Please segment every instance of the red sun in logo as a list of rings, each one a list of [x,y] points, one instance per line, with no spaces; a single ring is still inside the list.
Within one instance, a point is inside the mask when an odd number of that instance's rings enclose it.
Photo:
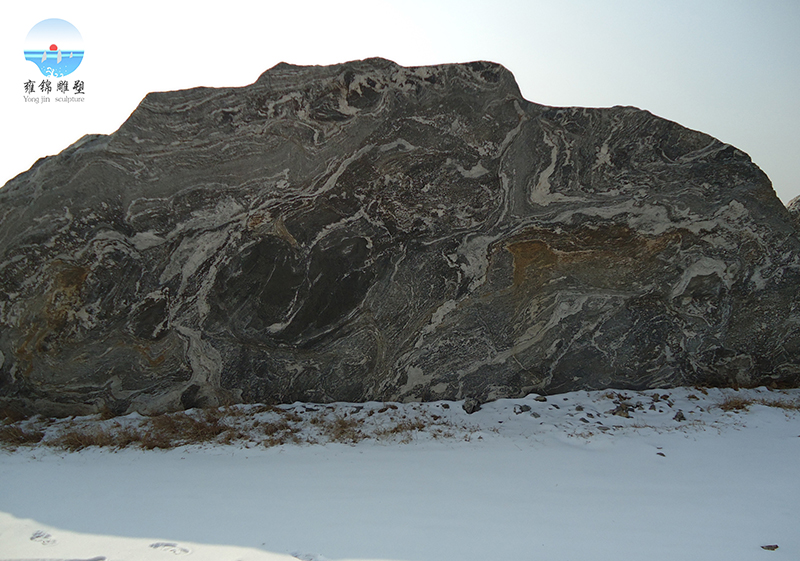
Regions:
[[[57,49],[57,45],[55,44],[51,44],[49,48],[50,51],[56,51]]]

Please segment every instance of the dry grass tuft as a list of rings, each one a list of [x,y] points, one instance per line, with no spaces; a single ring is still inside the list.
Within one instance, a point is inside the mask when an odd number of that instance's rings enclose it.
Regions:
[[[140,444],[144,436],[138,431],[129,427],[122,428],[118,425],[109,429],[73,425],[61,432],[56,436],[45,441],[46,446],[68,451],[78,451],[91,446],[117,449],[121,449],[136,444]]]
[[[790,400],[775,398],[768,399],[764,398],[755,399],[728,395],[722,402],[718,404],[719,408],[725,411],[748,411],[750,406],[757,405],[782,409],[787,412],[800,410],[800,399]]]
[[[768,407],[772,407],[782,409],[786,411],[796,411],[800,410],[800,400],[796,400],[790,401],[778,399],[762,399],[758,400],[759,405],[760,404]]]
[[[376,433],[380,436],[393,436],[410,434],[416,431],[421,431],[426,429],[428,425],[420,419],[404,419],[397,422],[393,427],[381,429]]]
[[[114,443],[114,438],[110,432],[99,428],[87,430],[83,428],[76,427],[68,429],[57,437],[46,442],[47,445],[53,447],[72,452],[93,446],[104,447],[113,447]]]
[[[261,444],[266,447],[276,446],[291,443],[299,443],[300,439],[298,435],[299,429],[296,425],[290,424],[287,418],[282,417],[275,421],[265,422],[258,425],[258,427],[265,437]]]
[[[44,432],[36,430],[25,430],[15,425],[9,425],[7,426],[0,426],[0,444],[8,445],[14,447],[29,444],[35,444],[41,441],[44,436]]]
[[[130,427],[119,427],[113,432],[114,440],[114,447],[121,449],[140,444],[142,440],[143,436],[139,431]]]
[[[144,432],[141,437],[141,446],[146,449],[167,449],[179,446],[201,444],[214,441],[223,434],[223,439],[229,442],[234,438],[235,434],[225,435],[236,431],[222,422],[228,412],[220,409],[206,409],[195,415],[186,412],[170,414],[164,414],[149,418],[144,427]]]
[[[734,411],[738,412],[741,411],[747,411],[754,402],[754,400],[733,395],[727,395],[724,399],[718,406],[722,410],[727,412]]]
[[[331,442],[354,444],[366,438],[366,437],[359,427],[362,423],[360,421],[344,416],[335,416],[333,420],[323,425],[323,434],[327,436]]]

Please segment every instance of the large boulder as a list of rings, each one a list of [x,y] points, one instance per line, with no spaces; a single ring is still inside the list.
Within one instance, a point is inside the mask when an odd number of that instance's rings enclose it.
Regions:
[[[632,106],[600,109],[547,107],[523,100],[511,72],[488,62],[407,68],[379,58],[326,67],[275,66],[248,87],[150,93],[115,134],[85,136],[58,155],[40,160],[0,190],[0,406],[47,414],[152,412],[236,402],[478,399],[611,387],[637,389],[690,384],[795,385],[800,381],[800,236],[794,219],[777,198],[768,179],[743,151]]]

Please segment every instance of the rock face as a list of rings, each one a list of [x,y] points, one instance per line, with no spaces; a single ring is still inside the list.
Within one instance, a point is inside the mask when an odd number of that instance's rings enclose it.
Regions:
[[[380,58],[327,67],[275,66],[249,87],[150,93],[115,134],[86,136],[60,154],[40,161],[0,191],[0,405],[56,415],[106,410],[152,412],[241,401],[254,402],[473,399],[609,387],[637,389],[687,384],[797,384],[800,380],[800,236],[793,217],[775,196],[768,178],[738,149],[635,108],[551,108],[524,101],[509,71],[489,62],[407,69]]]

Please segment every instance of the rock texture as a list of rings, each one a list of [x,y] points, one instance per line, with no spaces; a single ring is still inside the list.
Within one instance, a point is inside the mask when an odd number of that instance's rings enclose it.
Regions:
[[[0,405],[51,414],[151,412],[233,402],[473,399],[609,387],[637,389],[687,384],[798,384],[800,373],[800,240],[795,220],[774,194],[768,179],[741,150],[631,106],[599,109],[547,107],[524,101],[510,72],[489,62],[407,69],[380,58],[327,67],[275,66],[248,87],[150,93],[115,134],[88,136],[10,181],[0,192]]]

